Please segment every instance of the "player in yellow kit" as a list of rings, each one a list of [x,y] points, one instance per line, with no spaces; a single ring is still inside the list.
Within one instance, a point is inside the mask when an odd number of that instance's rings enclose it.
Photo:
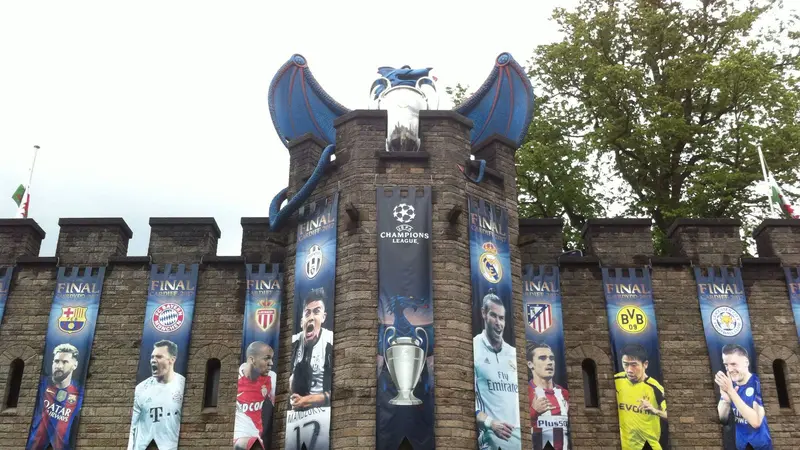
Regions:
[[[661,433],[661,420],[667,420],[667,411],[663,388],[659,382],[647,375],[648,359],[646,350],[640,345],[636,344],[626,345],[622,350],[622,364],[624,371],[615,375],[615,382],[622,443],[622,450],[641,450],[645,443],[649,443],[652,450],[663,450],[660,443]]]

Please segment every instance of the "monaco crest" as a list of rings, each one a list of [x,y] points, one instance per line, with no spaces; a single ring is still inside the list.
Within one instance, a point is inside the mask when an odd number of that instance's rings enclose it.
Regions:
[[[82,330],[86,323],[86,314],[87,308],[78,306],[67,306],[62,308],[62,314],[58,320],[58,326],[61,331],[70,334],[78,332]]]
[[[276,313],[276,309],[273,307],[275,302],[271,301],[263,301],[258,303],[263,307],[258,309],[255,312],[255,317],[257,325],[263,330],[261,331],[267,331],[274,323],[277,315]]]

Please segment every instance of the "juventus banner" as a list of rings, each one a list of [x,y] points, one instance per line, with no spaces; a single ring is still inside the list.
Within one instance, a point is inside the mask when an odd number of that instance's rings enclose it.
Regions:
[[[800,337],[800,267],[784,267],[787,283],[790,302],[793,312],[799,339]]]
[[[69,268],[59,267],[45,341],[41,374],[33,417],[26,446],[26,450],[43,450],[49,447],[60,450],[74,449],[84,392],[84,385],[94,334],[105,271],[104,267]]]
[[[13,267],[0,267],[0,322],[2,322],[3,317],[9,291],[10,287],[11,280],[13,273]]]
[[[264,449],[271,449],[272,423],[275,398],[276,376],[275,363],[278,357],[283,274],[279,272],[279,265],[275,264],[269,267],[265,264],[246,264],[247,288],[245,306],[241,355],[237,387],[234,445],[235,449],[251,449],[258,441]]]
[[[717,407],[720,420],[723,425],[724,449],[744,449],[748,443],[756,450],[773,449],[762,400],[761,385],[757,374],[757,361],[750,324],[749,312],[739,267],[723,267],[694,268],[700,307],[714,381],[719,394]]]
[[[653,450],[668,449],[668,415],[664,389],[661,383],[663,379],[650,273],[648,269],[613,269],[603,268],[602,273],[615,375],[615,381],[622,450],[640,450],[648,443]]]
[[[472,318],[475,395],[475,412],[478,431],[478,449],[521,449],[521,436],[519,410],[519,395],[512,301],[511,269],[508,238],[508,216],[506,210],[481,199],[468,197],[472,297]]]
[[[377,238],[379,298],[378,303],[379,335],[377,365],[378,380],[377,397],[377,449],[397,450],[405,437],[415,450],[434,449],[434,415],[433,368],[434,346],[431,236],[432,232],[431,188],[426,186],[421,189],[410,187],[378,187],[377,192]]]
[[[552,265],[528,266],[523,267],[522,279],[523,285],[523,303],[526,316],[526,358],[528,378],[528,392],[532,439],[534,450],[544,450],[549,443],[551,450],[570,450],[568,410],[569,412],[569,394],[568,390],[560,288],[560,276],[558,267]]]
[[[198,264],[192,264],[188,273],[184,264],[176,266],[167,263],[161,271],[158,265],[152,265],[151,269],[135,392],[128,446],[128,450],[144,450],[154,441],[159,450],[176,450],[178,446],[187,363],[198,278]]]
[[[285,438],[285,450],[324,450],[329,448],[332,384],[333,332],[337,231],[338,193],[330,197],[305,206],[298,212],[294,300],[294,320],[292,340],[290,391]]]

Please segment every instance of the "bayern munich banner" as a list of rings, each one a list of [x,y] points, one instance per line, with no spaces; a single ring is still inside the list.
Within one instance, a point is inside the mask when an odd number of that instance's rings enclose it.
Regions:
[[[2,322],[3,317],[9,291],[10,287],[11,280],[13,273],[13,267],[0,267],[0,322]]]
[[[42,370],[26,450],[44,450],[50,447],[55,450],[74,450],[84,392],[84,385],[93,342],[105,271],[105,267],[66,268],[59,267],[45,340]]]
[[[505,209],[478,198],[468,197],[472,298],[472,319],[475,407],[479,449],[521,449],[519,394],[512,300],[512,278],[509,247],[508,213]]]
[[[526,319],[526,357],[528,380],[528,390],[530,417],[530,429],[534,450],[544,450],[549,443],[551,450],[567,450],[571,449],[568,417],[569,403],[562,311],[559,267],[552,265],[528,265],[523,268],[522,276],[523,292],[523,306]]]
[[[291,368],[289,383],[290,392],[285,435],[285,450],[327,450],[330,446],[330,420],[331,414],[334,305],[336,264],[338,193],[332,196],[302,207],[298,213],[294,299],[294,319],[292,341]]]
[[[784,267],[786,278],[790,302],[793,313],[799,339],[800,337],[800,267]]]
[[[432,270],[432,210],[431,187],[422,188],[406,187],[377,187],[377,240],[379,297],[378,302],[378,316],[379,320],[377,370],[378,374],[376,432],[377,450],[397,450],[405,438],[415,450],[434,449],[434,401],[433,366],[434,348]]]
[[[640,450],[647,444],[654,450],[669,449],[668,417],[660,358],[659,344],[650,273],[648,268],[603,268],[602,272],[611,344],[622,450]]]
[[[717,406],[720,421],[723,425],[724,449],[744,450],[749,443],[755,450],[773,449],[762,399],[761,385],[757,372],[757,356],[755,352],[748,308],[740,268],[724,266],[705,268],[695,267],[694,271],[697,284],[699,302],[715,387],[718,393]]]
[[[152,265],[151,269],[141,345],[128,446],[128,450],[145,450],[154,441],[159,450],[176,450],[178,446],[188,356],[198,277],[198,264],[193,264],[188,268],[183,264],[175,266],[167,264],[163,266]]]
[[[275,365],[278,359],[279,339],[283,276],[279,271],[279,265],[246,264],[247,289],[246,293],[241,358],[238,374],[234,436],[234,449],[251,449],[258,441],[263,449],[272,449],[271,441],[277,369]]]

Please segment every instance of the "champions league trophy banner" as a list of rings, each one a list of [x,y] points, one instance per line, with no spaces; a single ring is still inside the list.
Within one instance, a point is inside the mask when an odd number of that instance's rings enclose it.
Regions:
[[[176,450],[178,446],[186,372],[188,363],[188,355],[198,278],[198,264],[192,264],[188,273],[185,264],[180,264],[174,272],[172,264],[165,264],[161,272],[158,265],[152,265],[150,276],[142,339],[132,414],[128,450],[144,450],[153,442],[162,450]]]
[[[614,377],[620,426],[621,450],[640,450],[648,444],[654,450],[669,449],[667,406],[664,389],[661,383],[663,379],[650,273],[648,268],[609,269],[602,268],[603,284],[609,324],[610,340],[615,373]]]
[[[294,325],[292,339],[290,394],[286,423],[285,450],[324,450],[330,447],[330,423],[332,386],[333,330],[337,233],[338,193],[330,197],[302,207],[298,212],[294,301]]]
[[[705,268],[695,267],[694,271],[697,284],[700,308],[715,386],[719,396],[717,407],[720,421],[723,425],[723,449],[744,450],[749,442],[754,450],[773,449],[762,400],[761,385],[757,374],[757,361],[750,324],[749,311],[744,291],[740,268],[723,266]]]
[[[790,301],[799,338],[800,338],[800,267],[784,267],[785,272]]]
[[[0,323],[4,315],[4,311],[10,287],[11,280],[13,273],[13,267],[0,267]]]
[[[250,450],[258,441],[264,449],[271,450],[272,424],[275,398],[276,376],[275,363],[278,357],[283,274],[279,272],[279,265],[273,264],[268,272],[266,264],[246,264],[247,290],[245,305],[241,359],[238,378],[234,438],[234,450]]]
[[[59,267],[56,286],[47,328],[41,374],[33,417],[26,447],[27,450],[43,450],[50,447],[54,450],[74,450],[84,392],[84,385],[94,334],[105,271],[105,267],[69,268]]]
[[[512,289],[507,210],[481,199],[468,197],[472,298],[472,316],[475,402],[475,412],[478,431],[478,449],[521,449],[519,394],[512,300]]]
[[[543,450],[549,443],[551,450],[567,450],[571,448],[568,413],[569,409],[569,394],[568,389],[560,287],[560,276],[558,266],[546,265],[535,266],[529,265],[524,267],[522,275],[524,312],[526,316],[526,358],[528,377],[528,392],[533,450]]]
[[[434,399],[433,368],[434,348],[432,272],[432,208],[431,189],[427,186],[421,189],[410,187],[377,187],[377,240],[379,297],[378,304],[379,329],[378,333],[376,449],[397,450],[405,438],[415,450],[434,449]]]

